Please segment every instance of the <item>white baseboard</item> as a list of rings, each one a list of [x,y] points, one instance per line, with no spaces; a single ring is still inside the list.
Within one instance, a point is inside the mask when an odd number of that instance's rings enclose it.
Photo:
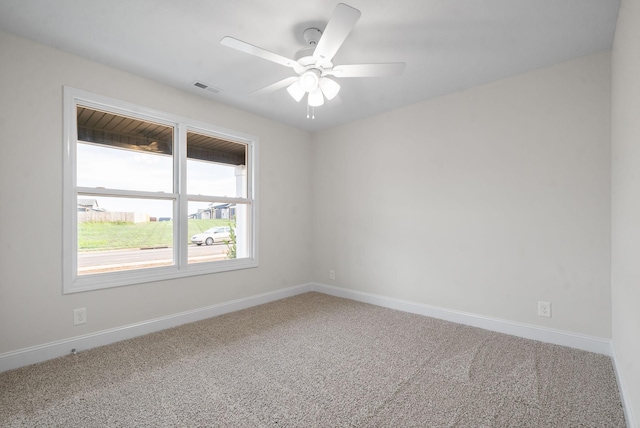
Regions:
[[[625,383],[621,373],[620,373],[615,351],[615,346],[612,345],[612,359],[617,382],[619,388],[627,425],[628,428],[635,428],[638,426],[635,419],[632,408],[631,403],[627,397]]]
[[[326,294],[407,312],[431,317],[502,333],[539,341],[578,349],[605,355],[612,356],[611,340],[595,337],[500,319],[492,318],[464,312],[372,294],[318,283],[314,283],[310,286],[312,290]]]
[[[629,402],[625,398],[624,383],[616,365],[615,354],[610,340],[558,330],[477,315],[348,289],[317,283],[310,283],[274,291],[137,323],[9,352],[0,355],[0,373],[5,371],[67,355],[75,348],[78,352],[155,332],[185,324],[275,301],[307,292],[313,291],[398,310],[445,320],[529,339],[570,347],[609,356],[612,358],[624,408],[628,426],[632,428],[636,427]]]
[[[0,373],[9,370],[48,360],[70,354],[73,348],[78,352],[159,331],[185,324],[275,301],[307,292],[312,290],[312,284],[304,284],[302,285],[278,290],[193,310],[154,319],[142,322],[48,343],[5,353],[0,355]]]
[[[75,348],[78,352],[196,321],[278,300],[311,291],[316,291],[326,294],[407,312],[436,318],[539,341],[561,345],[606,355],[613,356],[610,340],[492,318],[368,293],[316,283],[309,283],[279,290],[150,320],[142,322],[106,330],[0,354],[0,372],[44,361],[66,355]]]

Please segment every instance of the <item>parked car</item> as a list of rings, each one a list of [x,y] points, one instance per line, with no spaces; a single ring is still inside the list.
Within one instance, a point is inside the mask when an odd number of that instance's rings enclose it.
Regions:
[[[229,240],[230,234],[230,226],[222,226],[220,227],[213,227],[202,233],[197,234],[192,236],[191,242],[199,246],[203,244],[210,245],[214,244],[216,242],[224,242],[225,240]]]

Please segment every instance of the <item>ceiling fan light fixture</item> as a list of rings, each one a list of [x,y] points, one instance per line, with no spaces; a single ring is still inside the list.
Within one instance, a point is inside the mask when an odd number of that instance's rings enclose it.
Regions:
[[[324,97],[322,92],[320,88],[316,88],[316,89],[308,94],[308,105],[313,107],[317,107],[323,105],[324,103]]]
[[[300,84],[300,80],[298,79],[288,87],[287,86],[287,90],[292,97],[295,101],[300,102],[306,92],[305,91]]]
[[[334,80],[324,77],[319,80],[319,85],[324,95],[328,100],[332,100],[338,93],[340,89],[340,85]]]
[[[306,29],[303,34],[307,46],[296,53],[292,59],[229,36],[222,37],[220,44],[237,50],[293,69],[296,75],[288,77],[265,87],[253,93],[265,93],[282,89],[286,87],[290,95],[299,103],[307,93],[307,117],[313,119],[315,107],[323,105],[325,101],[334,99],[340,90],[340,85],[332,79],[327,79],[326,76],[337,78],[400,76],[404,71],[406,63],[385,63],[334,65],[333,60],[335,55],[351,32],[361,15],[361,11],[343,3],[339,3],[335,7],[334,11],[323,30],[313,27]]]
[[[303,90],[310,93],[314,91],[318,88],[319,80],[319,74],[318,70],[312,69],[302,74],[299,79],[300,85]]]

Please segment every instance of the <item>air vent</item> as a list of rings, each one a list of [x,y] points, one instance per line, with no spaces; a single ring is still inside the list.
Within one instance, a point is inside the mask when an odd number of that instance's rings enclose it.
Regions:
[[[195,83],[194,81],[194,86],[198,87],[198,88],[206,90],[213,93],[218,93],[222,91],[222,89],[212,86],[200,81],[196,81]]]

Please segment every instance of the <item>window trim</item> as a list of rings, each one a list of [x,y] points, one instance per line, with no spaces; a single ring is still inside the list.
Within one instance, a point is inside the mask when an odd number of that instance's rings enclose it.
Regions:
[[[258,138],[254,136],[165,112],[118,100],[75,88],[63,86],[63,225],[62,230],[63,258],[63,294],[73,293],[108,288],[258,267],[258,202],[256,180],[258,169]],[[79,188],[76,181],[77,161],[76,157],[77,129],[76,109],[78,104],[115,113],[174,127],[173,174],[174,193],[157,194],[153,192],[100,189],[96,188]],[[209,202],[211,197],[186,194],[186,136],[188,131],[196,131],[246,145],[247,149],[247,198],[229,197],[216,197],[215,202],[246,204],[249,215],[248,226],[248,257],[237,259],[188,264],[188,201],[200,200]],[[94,274],[83,276],[77,274],[78,262],[77,195],[89,192],[97,195],[114,196],[128,195],[137,197],[175,200],[173,218],[174,249],[173,253],[174,265],[168,266]]]

